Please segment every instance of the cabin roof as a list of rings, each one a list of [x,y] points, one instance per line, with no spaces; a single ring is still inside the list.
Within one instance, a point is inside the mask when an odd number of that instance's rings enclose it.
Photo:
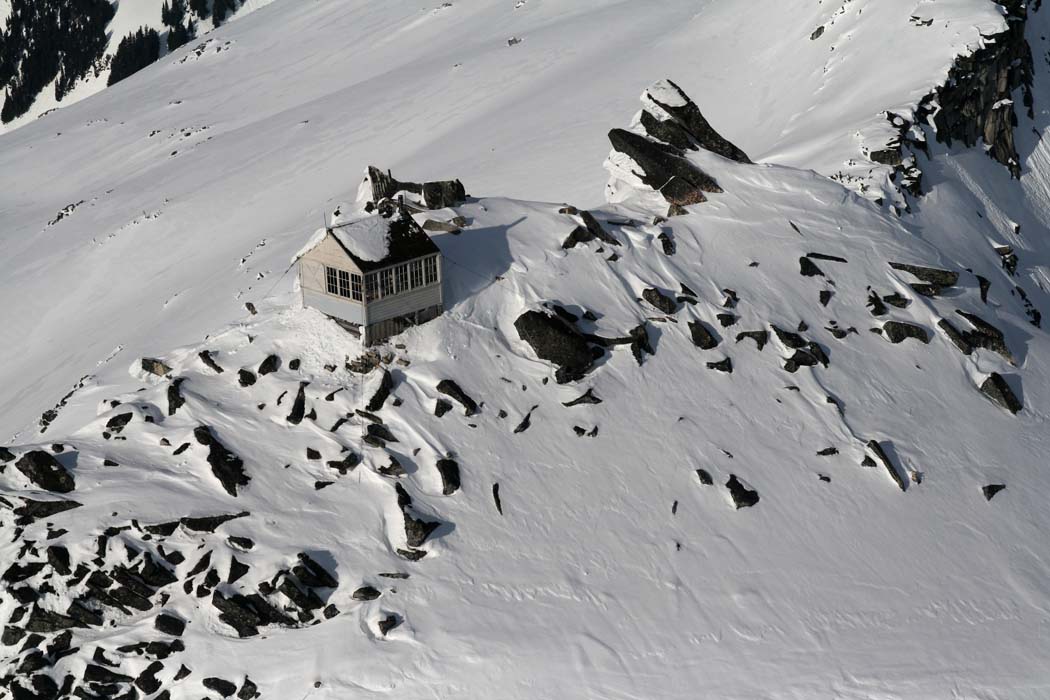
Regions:
[[[439,249],[426,233],[407,213],[395,212],[389,217],[377,214],[319,231],[296,257],[301,257],[317,246],[326,235],[330,234],[361,272],[368,272],[438,253]]]

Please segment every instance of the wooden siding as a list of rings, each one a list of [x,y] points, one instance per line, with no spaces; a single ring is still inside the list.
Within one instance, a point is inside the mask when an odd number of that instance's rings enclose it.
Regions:
[[[439,306],[443,303],[440,276],[437,283],[373,301],[366,305],[366,321],[370,324],[416,312],[434,306]]]
[[[354,324],[365,325],[365,319],[364,306],[349,299],[316,292],[303,287],[303,302],[304,306],[316,309],[326,314]]]

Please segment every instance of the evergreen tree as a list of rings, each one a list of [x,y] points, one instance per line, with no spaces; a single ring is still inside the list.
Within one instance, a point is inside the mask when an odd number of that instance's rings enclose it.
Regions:
[[[143,27],[122,39],[112,60],[111,69],[108,85],[112,85],[129,76],[158,59],[160,48],[160,41],[158,33],[153,29]]]
[[[190,10],[202,19],[206,19],[210,14],[209,0],[190,0],[189,3]]]
[[[214,0],[214,9],[213,9],[215,25],[219,26],[225,21],[227,17],[238,9],[238,0]]]

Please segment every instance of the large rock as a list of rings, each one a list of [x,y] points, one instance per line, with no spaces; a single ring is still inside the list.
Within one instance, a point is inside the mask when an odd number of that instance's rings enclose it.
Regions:
[[[706,202],[705,193],[719,193],[723,191],[715,180],[686,158],[682,150],[670,145],[621,129],[613,129],[608,136],[615,150],[629,157],[642,170],[637,174],[645,185],[661,193],[670,204],[682,206]]]
[[[557,365],[556,379],[557,383],[566,383],[583,377],[593,366],[594,356],[586,338],[573,326],[556,316],[539,311],[529,310],[519,316],[514,325],[521,339],[530,345],[537,357]]]
[[[210,428],[206,426],[200,426],[194,430],[194,436],[199,443],[210,448],[207,460],[215,476],[220,482],[225,490],[232,496],[238,496],[237,489],[248,484],[250,480],[243,467],[243,461],[214,436]]]
[[[15,467],[36,486],[48,491],[58,493],[69,493],[75,489],[75,478],[50,453],[39,450],[34,450],[24,454],[16,463]]]
[[[663,313],[669,315],[673,315],[677,310],[677,303],[674,298],[661,292],[655,288],[645,288],[642,294],[644,300]]]
[[[738,162],[745,163],[751,162],[743,151],[720,135],[710,124],[702,114],[696,104],[672,80],[662,80],[649,87],[643,96],[643,102],[649,102],[670,118],[662,120],[646,111],[642,115],[643,125],[648,133],[652,136],[682,149],[698,147]]]
[[[887,321],[882,328],[883,332],[890,341],[895,344],[899,343],[909,338],[917,339],[925,344],[929,344],[930,336],[926,329],[918,325],[906,322],[896,321]]]
[[[470,416],[475,415],[478,411],[478,405],[469,395],[468,396],[454,380],[446,379],[438,383],[437,390],[441,393],[446,395],[458,402],[464,407],[466,416]]]
[[[737,509],[754,506],[759,502],[760,497],[757,491],[749,488],[734,474],[731,474],[726,486]]]
[[[980,387],[981,392],[997,404],[1014,414],[1016,414],[1023,409],[1023,404],[1013,392],[1004,378],[1000,374],[992,372],[985,380]]]

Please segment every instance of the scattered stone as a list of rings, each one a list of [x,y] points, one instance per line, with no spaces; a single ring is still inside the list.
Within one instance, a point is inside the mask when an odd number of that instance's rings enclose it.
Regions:
[[[658,239],[661,244],[664,254],[668,256],[673,256],[676,252],[676,243],[667,231],[663,231],[659,234]]]
[[[452,404],[448,401],[440,398],[436,400],[435,406],[434,415],[441,418],[453,408]]]
[[[220,441],[214,435],[210,427],[206,426],[200,426],[194,430],[194,436],[199,443],[210,448],[207,460],[211,466],[212,472],[221,483],[224,489],[232,496],[236,497],[238,488],[245,486],[249,483],[250,477],[245,473],[242,460],[234,454]]]
[[[504,515],[503,514],[502,504],[500,494],[500,486],[498,482],[493,484],[492,493],[495,505],[500,515]]]
[[[735,315],[730,313],[721,313],[716,315],[716,317],[722,327],[730,327],[736,324],[739,318]]]
[[[911,300],[896,292],[895,293],[888,295],[882,297],[882,301],[894,307],[903,309],[908,307],[911,303]]]
[[[833,295],[833,292],[829,290],[821,290],[819,293],[819,302],[822,306],[826,307],[830,301]]]
[[[1017,364],[1006,343],[1004,335],[999,329],[975,315],[961,310],[955,312],[968,321],[975,330],[964,333],[967,341],[975,347],[987,349],[997,353],[1012,364]]]
[[[56,493],[69,493],[75,489],[75,478],[50,453],[40,450],[31,450],[23,455],[15,464],[15,468],[20,472],[36,486],[45,490]]]
[[[758,503],[760,499],[758,492],[748,488],[735,474],[731,474],[725,486],[729,489],[733,502],[738,510],[747,507],[751,507]]]
[[[513,433],[518,434],[526,431],[531,425],[531,415],[532,411],[537,407],[533,406],[530,410],[524,417],[518,425],[514,428]]]
[[[154,375],[163,377],[171,372],[172,368],[159,359],[151,358],[141,358],[141,367],[143,371]]]
[[[683,206],[700,203],[706,201],[705,193],[718,193],[722,192],[716,181],[686,158],[680,149],[622,129],[614,129],[608,133],[613,148],[633,160],[641,172],[635,171],[645,185],[661,193],[669,204]]]
[[[422,546],[430,535],[440,526],[440,522],[426,521],[414,517],[404,511],[405,530],[407,543],[410,548],[416,549]]]
[[[912,323],[897,321],[888,321],[883,324],[882,329],[884,333],[891,343],[897,344],[909,338],[913,338],[919,340],[924,344],[928,344],[930,339],[928,331],[922,327]]]
[[[731,374],[733,369],[731,358],[727,358],[716,362],[710,362],[706,363],[707,368]]]
[[[1000,374],[993,372],[984,381],[980,387],[980,391],[997,404],[1015,415],[1023,409],[1023,405],[1011,389],[1006,381]]]
[[[242,685],[237,694],[238,700],[253,700],[261,696],[261,694],[258,690],[258,686],[246,676]]]
[[[241,562],[235,557],[231,557],[231,561],[226,583],[229,584],[233,584],[249,572],[251,567]]]
[[[702,485],[713,485],[714,483],[712,476],[708,471],[702,468],[695,469],[699,480]]]
[[[464,392],[456,382],[449,379],[445,379],[438,383],[437,388],[439,392],[448,396],[462,405],[465,410],[465,416],[474,416],[478,411],[478,406],[476,402]]]
[[[712,349],[718,346],[719,340],[706,324],[699,320],[695,320],[688,323],[692,341],[694,345],[704,350]],[[740,336],[738,334],[738,341]]]
[[[299,564],[293,567],[292,572],[307,586],[314,588],[334,588],[338,587],[338,581],[332,574],[313,558],[301,551],[298,555]]]
[[[868,300],[866,304],[870,309],[873,316],[878,317],[885,315],[888,311],[883,301],[876,292],[872,291],[868,295]]]
[[[630,331],[629,336],[632,340],[630,345],[634,358],[639,366],[643,365],[644,354],[654,355],[656,350],[652,347],[648,333],[647,324],[643,323]]]
[[[240,369],[238,372],[238,380],[241,387],[248,387],[254,385],[256,382],[256,375],[248,369]]]
[[[401,624],[401,619],[396,615],[390,614],[378,622],[378,628],[381,634],[385,636],[395,628]]]
[[[325,462],[327,467],[338,471],[341,476],[353,471],[360,463],[361,458],[353,452],[348,452],[342,460],[333,460]]]
[[[217,373],[220,374],[224,372],[223,368],[217,364],[212,355],[212,351],[205,350],[198,353],[198,356],[204,364]]]
[[[829,447],[821,450],[816,453],[819,456],[827,456],[836,455],[840,452],[834,447]]]
[[[310,383],[305,381],[300,381],[297,395],[293,405],[291,413],[287,417],[287,422],[296,425],[300,424],[304,417],[305,413],[305,389]]]
[[[953,344],[965,355],[970,355],[974,349],[966,335],[961,332],[946,319],[942,319],[937,324]]]
[[[254,548],[254,541],[248,537],[236,536],[229,536],[227,540],[229,544],[241,550],[248,551]]]
[[[593,389],[589,388],[585,393],[578,398],[568,402],[561,404],[566,407],[572,407],[585,404],[599,404],[603,401],[593,393]]]
[[[239,513],[200,517],[184,517],[179,520],[179,523],[188,530],[194,532],[205,532],[212,533],[221,525],[232,520],[246,517],[250,514],[246,511]]]
[[[1006,484],[990,484],[982,487],[982,492],[987,501],[989,501],[997,494],[1001,491],[1006,488]]]

